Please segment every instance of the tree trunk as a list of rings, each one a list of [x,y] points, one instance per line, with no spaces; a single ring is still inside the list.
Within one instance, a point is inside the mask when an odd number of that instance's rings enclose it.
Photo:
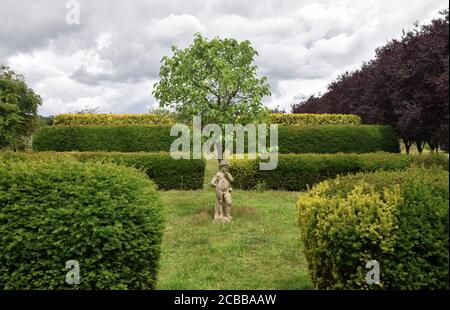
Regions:
[[[412,142],[408,140],[403,139],[403,140],[405,147],[406,153],[409,154],[410,152],[410,148],[412,144]]]
[[[430,147],[430,151],[433,152],[437,153],[438,147],[439,146],[435,143],[428,142],[428,143]]]
[[[416,143],[417,148],[419,153],[421,154],[423,150],[424,146],[424,142],[420,140],[417,140]]]

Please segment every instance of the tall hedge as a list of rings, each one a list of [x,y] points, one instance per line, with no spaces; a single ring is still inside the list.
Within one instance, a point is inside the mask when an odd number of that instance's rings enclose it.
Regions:
[[[13,153],[9,152],[7,153],[0,153],[0,158],[22,160],[46,158],[74,158],[82,162],[90,161],[107,162],[111,162],[137,168],[141,170],[152,180],[156,183],[158,189],[167,190],[171,189],[182,190],[194,190],[203,188],[205,165],[205,160],[189,160],[185,159],[175,160],[167,153],[131,153],[109,152],[45,152]]]
[[[367,125],[355,126],[341,125],[339,126],[331,125],[325,126],[280,126],[278,130],[279,134],[279,152],[284,154],[289,153],[336,153],[340,152],[347,153],[367,153],[379,151],[392,152],[400,152],[399,140],[394,131],[390,126],[374,125]]]
[[[230,172],[235,178],[234,187],[248,190],[259,187],[276,190],[302,191],[306,189],[310,186],[327,179],[336,177],[337,175],[361,172],[366,172],[382,170],[400,170],[408,168],[413,164],[418,165],[431,166],[435,165],[448,170],[448,157],[444,155],[407,155],[379,152],[381,153],[357,154],[280,154],[278,160],[278,164],[275,170],[260,170],[258,160],[231,160]]]
[[[448,172],[435,167],[431,169],[413,168],[406,171],[388,172],[379,172],[339,178],[318,184],[311,191],[301,195],[298,202],[303,250],[307,259],[312,280],[318,289],[449,289],[449,187]],[[380,283],[369,285],[365,279],[367,272],[366,263],[371,260],[376,260],[380,267]]]
[[[75,125],[95,125],[100,126],[123,125],[144,125],[167,124],[172,124],[176,121],[171,117],[167,115],[153,114],[61,114],[54,117],[54,125],[64,125],[68,126]]]
[[[61,126],[45,127],[38,130],[33,137],[33,150],[38,151],[107,151],[130,152],[169,152],[171,144],[177,138],[170,136],[171,125],[155,125],[151,126]],[[278,149],[280,153],[335,153],[339,152],[350,153],[364,153],[380,151],[393,152],[399,152],[399,142],[391,127],[374,125],[350,126],[321,126],[309,127],[294,125],[296,126],[279,126]]]
[[[129,152],[138,152],[142,151],[147,152],[169,152],[171,144],[175,138],[170,136],[170,126],[164,125],[155,125],[151,126],[61,126],[45,127],[37,130],[33,138],[33,150],[38,151],[106,151]]]
[[[360,125],[362,122],[360,117],[356,115],[342,114],[269,114],[269,123],[275,124],[286,125],[300,125],[307,126],[330,125]]]
[[[144,174],[134,169],[112,164],[102,164],[94,162],[81,163],[72,159],[57,158],[26,161],[1,160],[0,168],[0,289],[154,289],[156,284],[163,225],[161,213],[161,204],[156,189]],[[80,284],[72,286],[66,283],[66,261],[77,260],[80,268]]]

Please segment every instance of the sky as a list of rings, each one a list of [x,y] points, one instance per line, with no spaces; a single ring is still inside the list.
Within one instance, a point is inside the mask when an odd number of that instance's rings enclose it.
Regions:
[[[411,29],[414,22],[425,23],[439,16],[438,12],[448,7],[448,0],[335,0],[331,1],[267,0],[168,0],[161,1],[143,0],[112,1],[104,0],[78,0],[80,11],[79,24],[67,22],[67,17],[74,17],[70,0],[0,0],[0,62],[23,74],[27,82],[44,100],[38,111],[42,115],[52,115],[75,112],[86,108],[95,109],[103,113],[145,113],[159,105],[152,95],[153,84],[158,81],[161,57],[171,54],[170,46],[185,47],[192,42],[194,34],[198,32],[207,37],[230,37],[240,40],[249,40],[260,55],[254,59],[259,68],[258,75],[267,77],[271,87],[272,96],[264,98],[264,104],[271,108],[279,106],[289,111],[291,105],[311,95],[325,92],[328,84],[340,74],[356,69],[365,61],[373,59],[376,48],[401,35],[403,29]]]

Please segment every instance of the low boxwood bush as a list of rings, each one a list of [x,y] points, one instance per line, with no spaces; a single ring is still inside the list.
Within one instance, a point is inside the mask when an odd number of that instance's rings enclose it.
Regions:
[[[64,125],[68,126],[77,125],[93,125],[100,126],[123,125],[143,125],[166,124],[176,123],[174,119],[167,115],[153,114],[61,114],[54,117],[54,125]]]
[[[319,182],[339,175],[360,172],[368,172],[382,170],[400,170],[408,168],[413,164],[427,167],[436,165],[448,170],[448,158],[444,155],[404,155],[400,154],[377,152],[379,153],[357,154],[279,154],[277,169],[265,171],[260,170],[258,160],[232,160],[230,170],[235,179],[234,187],[248,190],[255,189],[258,183],[265,183],[268,189],[280,190],[299,191],[304,190],[313,185]],[[425,159],[428,157],[433,157],[430,159]]]
[[[283,154],[292,153],[298,154],[301,153],[367,153],[380,151],[400,153],[399,140],[392,127],[381,125],[365,125],[357,126],[341,125],[337,126],[333,125],[321,126],[297,126],[280,126],[278,130],[279,134],[278,143],[279,147],[278,151]]]
[[[205,160],[189,160],[185,159],[175,160],[167,153],[131,153],[109,152],[42,152],[16,153],[9,152],[0,154],[0,158],[8,158],[21,160],[45,158],[74,158],[83,162],[89,161],[110,162],[132,167],[139,169],[145,173],[148,177],[154,181],[160,190],[168,190],[172,189],[181,190],[194,190],[203,188],[205,165]]]
[[[93,162],[82,163],[73,159],[57,158],[34,160],[1,160],[0,168],[0,289],[155,289],[163,226],[161,215],[161,204],[156,190],[152,182],[142,173],[134,169],[113,164],[104,164]],[[80,268],[80,285],[69,285],[65,282],[67,272],[66,263],[71,260],[77,260]]]
[[[437,167],[429,169],[414,167],[404,171],[390,172],[379,172],[343,177],[317,184],[308,192],[300,195],[298,202],[303,250],[307,259],[311,278],[318,289],[448,289],[449,252],[449,209],[448,172]],[[380,267],[380,283],[369,285],[365,279],[367,272],[366,263],[371,260],[376,260]]]
[[[307,126],[330,125],[359,125],[363,122],[360,117],[356,115],[344,114],[269,114],[269,123],[284,125],[300,125]]]

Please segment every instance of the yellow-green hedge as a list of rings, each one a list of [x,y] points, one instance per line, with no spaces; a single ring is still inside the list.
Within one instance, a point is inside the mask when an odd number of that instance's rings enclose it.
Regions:
[[[449,269],[449,187],[448,172],[435,166],[430,169],[414,167],[404,171],[368,173],[342,177],[317,184],[308,192],[301,194],[298,201],[299,217],[303,247],[312,281],[318,289],[387,289],[406,290],[429,289],[449,289],[448,275]],[[367,273],[366,263],[371,260],[377,260],[380,266],[380,283],[370,285],[364,280]]]
[[[270,114],[269,119],[269,123],[284,125],[302,125],[306,126],[329,125],[360,125],[362,122],[360,117],[356,115],[342,114]]]
[[[161,124],[172,124],[176,122],[171,116],[156,114],[61,114],[54,117],[54,125],[96,125],[100,126],[117,125],[138,125]],[[361,118],[355,115],[335,114],[271,114],[269,117],[269,123],[284,125],[302,125],[306,126],[329,125],[361,125]]]
[[[54,125],[95,125],[99,126],[118,125],[141,125],[164,124],[170,124],[175,123],[174,119],[169,116],[165,115],[155,114],[63,114],[55,116],[54,121]]]

